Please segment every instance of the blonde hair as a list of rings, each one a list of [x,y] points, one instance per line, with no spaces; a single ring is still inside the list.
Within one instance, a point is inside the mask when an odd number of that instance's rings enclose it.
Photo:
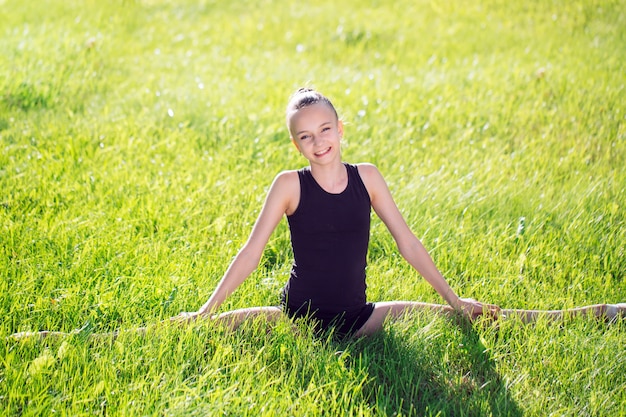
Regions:
[[[301,109],[318,103],[322,103],[330,107],[338,121],[338,114],[333,104],[327,97],[315,90],[310,88],[299,88],[296,92],[291,95],[286,110],[286,120],[288,128],[289,126],[289,119],[294,113]]]

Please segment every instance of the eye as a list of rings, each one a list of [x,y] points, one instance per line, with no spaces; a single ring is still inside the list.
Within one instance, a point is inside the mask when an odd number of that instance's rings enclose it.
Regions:
[[[322,132],[325,132],[330,131],[330,127],[324,127],[323,129],[322,127]]]
[[[311,135],[302,135],[301,137],[300,135],[300,140],[305,140],[311,137],[309,136]]]

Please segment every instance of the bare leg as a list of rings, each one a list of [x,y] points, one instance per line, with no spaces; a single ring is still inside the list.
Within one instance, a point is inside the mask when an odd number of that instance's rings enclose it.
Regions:
[[[618,304],[601,304],[562,310],[540,310],[502,309],[499,316],[494,318],[520,317],[523,322],[529,323],[543,317],[555,320],[560,320],[567,317],[582,316],[589,316],[611,320],[617,317],[626,317],[626,303]],[[384,322],[388,317],[397,318],[412,311],[421,310],[427,310],[446,315],[456,314],[452,306],[446,305],[407,301],[377,302],[371,316],[367,321],[354,335],[358,337],[372,334],[382,330]],[[253,307],[226,312],[212,317],[215,320],[234,330],[246,320],[264,316],[267,321],[274,322],[284,315],[283,311],[277,307]],[[22,332],[14,334],[8,337],[15,340],[37,337],[42,339],[48,337],[63,337],[80,333],[82,329],[78,329],[68,333],[51,331],[29,332]],[[90,338],[104,339],[117,337],[118,331],[106,333],[94,333],[89,335]],[[146,330],[145,326],[130,330],[143,334]],[[173,320],[167,320],[161,323],[168,323]],[[472,318],[477,318],[480,314]]]
[[[238,327],[246,320],[264,316],[268,322],[274,322],[283,315],[282,311],[277,307],[253,307],[226,312],[212,317],[213,320],[234,330]],[[37,332],[23,332],[12,334],[9,338],[16,340],[25,339],[35,337],[42,339],[45,338],[60,338],[80,334],[83,329],[77,329],[70,332],[43,331]],[[114,338],[118,336],[120,331],[104,333],[92,333],[87,336],[92,339],[101,339]],[[160,322],[160,324],[175,323],[185,323],[185,321],[175,317],[174,318]],[[128,330],[128,332],[136,332],[143,335],[147,329],[145,326]],[[205,316],[201,318],[209,318]]]
[[[70,332],[47,331],[31,332],[21,332],[12,334],[7,338],[17,340],[26,339],[30,338],[35,337],[42,339],[47,338],[60,338],[80,334],[81,329],[77,329]],[[116,338],[119,334],[118,330],[113,332],[101,333],[92,333],[88,335],[89,338],[96,339]],[[143,334],[145,331],[145,327],[141,327],[134,330]]]
[[[45,338],[46,337],[61,337],[68,336],[75,333],[74,332],[68,333],[63,332],[47,331],[42,331],[38,332],[20,332],[12,334],[7,338],[18,340],[25,339],[33,337]]]
[[[392,301],[388,302],[381,302],[375,303],[373,313],[366,322],[355,334],[356,337],[359,337],[373,334],[381,330],[387,317],[396,318],[400,317],[411,311],[420,310],[429,310],[438,313],[449,315],[454,314],[454,309],[448,305],[432,304],[428,303],[405,301]]]
[[[505,309],[501,310],[502,317],[513,316],[520,317],[523,322],[527,323],[532,322],[541,317],[556,320],[560,320],[567,317],[584,316],[588,316],[600,318],[605,318],[608,320],[612,320],[619,316],[626,316],[626,302],[619,304],[601,304],[593,305],[570,309],[558,310],[532,310],[510,309]]]
[[[283,316],[284,314],[280,308],[267,306],[269,307],[256,307],[234,310],[222,313],[213,317],[214,320],[234,330],[240,326],[244,321],[254,319],[258,317],[264,317],[269,322],[274,322]]]
[[[582,316],[588,316],[612,320],[619,316],[626,317],[626,303],[619,304],[601,304],[562,310],[539,310],[505,309],[500,310],[500,314],[496,318],[503,318],[516,316],[521,318],[523,322],[528,323],[535,321],[541,317],[556,320],[560,320],[567,317]],[[388,317],[393,318],[398,318],[409,312],[419,310],[428,310],[447,315],[451,315],[455,313],[454,309],[450,305],[445,305],[405,301],[392,301],[375,303],[375,308],[367,322],[355,333],[356,337],[370,335],[382,330],[384,322]],[[480,314],[471,318],[476,319]]]

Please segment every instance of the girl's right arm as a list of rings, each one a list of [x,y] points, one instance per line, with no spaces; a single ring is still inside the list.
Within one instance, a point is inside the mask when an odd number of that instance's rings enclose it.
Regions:
[[[235,257],[211,296],[208,300],[198,311],[191,313],[183,313],[173,319],[189,320],[204,315],[213,314],[231,293],[235,291],[238,287],[258,266],[266,244],[284,214],[296,204],[299,199],[299,183],[297,172],[293,171],[281,172],[275,179],[269,191],[262,209],[247,241]]]

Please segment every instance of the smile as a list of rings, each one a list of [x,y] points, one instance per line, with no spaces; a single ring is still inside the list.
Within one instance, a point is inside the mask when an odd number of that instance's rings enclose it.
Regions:
[[[331,148],[332,147],[330,147],[320,151],[314,153],[314,155],[319,157],[324,155],[330,152]]]

